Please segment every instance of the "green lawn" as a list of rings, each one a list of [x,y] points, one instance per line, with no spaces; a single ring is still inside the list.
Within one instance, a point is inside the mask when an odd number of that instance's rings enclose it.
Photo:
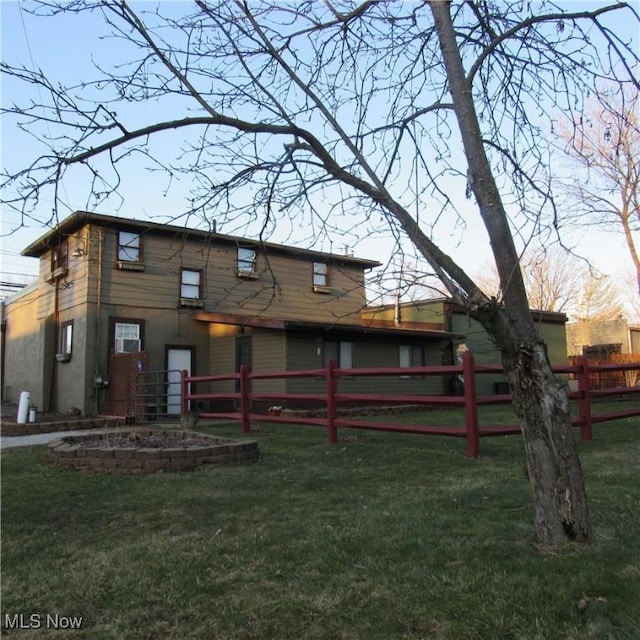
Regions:
[[[636,640],[640,626],[640,456],[639,419],[629,419],[594,427],[594,441],[580,445],[596,537],[590,545],[551,550],[536,548],[531,539],[532,525],[519,436],[482,439],[480,459],[468,460],[464,440],[343,430],[339,445],[327,445],[325,431],[309,427],[263,426],[256,434],[262,459],[247,466],[145,476],[105,475],[60,469],[45,461],[43,447],[2,453],[2,634],[12,638],[68,638],[142,640],[187,639],[346,639],[351,640],[440,639]],[[81,631],[46,629],[46,614],[83,617]],[[18,613],[27,627],[30,615],[38,615],[39,629],[8,630]],[[216,434],[236,436],[239,428],[216,428]]]

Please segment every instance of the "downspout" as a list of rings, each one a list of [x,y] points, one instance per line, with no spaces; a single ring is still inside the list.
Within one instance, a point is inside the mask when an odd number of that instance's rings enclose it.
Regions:
[[[60,334],[59,331],[59,281],[56,277],[54,285],[54,312],[53,349],[54,356],[51,360],[51,380],[49,388],[49,392],[48,405],[50,410],[54,411],[58,410],[56,399],[57,377],[57,362],[54,354],[57,353],[57,347]]]
[[[102,278],[102,261],[103,239],[103,228],[98,228],[98,254],[97,277],[96,302],[96,321],[95,325],[96,331],[95,356],[95,368],[93,382],[95,390],[94,398],[95,400],[95,415],[99,415],[99,407],[100,387],[96,387],[96,382],[100,376],[101,340],[101,300]]]
[[[6,330],[5,305],[5,300],[0,300],[0,384],[3,384],[5,379],[4,375],[5,367]],[[1,401],[6,401],[4,385],[0,390]]]
[[[400,294],[398,293],[395,297],[394,321],[395,326],[398,327],[402,324],[401,314],[400,301]]]

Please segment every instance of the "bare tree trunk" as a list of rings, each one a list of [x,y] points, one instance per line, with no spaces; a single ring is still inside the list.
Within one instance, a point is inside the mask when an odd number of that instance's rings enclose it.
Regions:
[[[590,524],[589,511],[580,461],[576,449],[571,424],[570,407],[565,384],[556,380],[549,364],[544,344],[539,342],[532,345],[518,345],[517,352],[502,359],[512,391],[514,409],[521,422],[534,516],[536,537],[540,542],[555,543],[565,540],[586,541],[590,536]]]
[[[636,293],[640,296],[640,258],[637,251],[631,227],[630,217],[628,214],[621,217],[625,239],[634,267],[638,288]],[[640,218],[640,211],[639,216]]]
[[[472,94],[472,87],[465,74],[450,15],[450,3],[433,0],[430,4],[448,77],[450,91],[468,162],[469,185],[475,197],[484,223],[488,231],[504,297],[503,303],[493,301],[470,310],[470,314],[478,319],[498,346],[513,395],[513,405],[522,427],[535,519],[536,538],[542,543],[555,544],[568,540],[585,541],[590,537],[590,518],[581,467],[572,432],[569,402],[566,388],[557,381],[551,369],[544,344],[539,337],[531,315],[519,263],[508,220],[484,147]]]

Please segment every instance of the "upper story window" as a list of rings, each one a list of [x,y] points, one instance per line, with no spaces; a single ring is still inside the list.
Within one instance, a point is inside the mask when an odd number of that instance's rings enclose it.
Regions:
[[[256,251],[254,248],[244,247],[238,247],[237,254],[237,274],[240,276],[251,277],[256,275]]]
[[[313,285],[314,291],[326,293],[330,292],[329,269],[327,262],[313,262]]]
[[[197,300],[202,298],[202,270],[184,269],[181,270],[181,282],[180,295],[182,299]]]
[[[142,262],[142,243],[140,235],[132,232],[124,231],[118,231],[118,260],[125,262]]]
[[[66,274],[68,266],[68,240],[64,237],[57,246],[52,249],[51,256],[51,273],[54,277]]]

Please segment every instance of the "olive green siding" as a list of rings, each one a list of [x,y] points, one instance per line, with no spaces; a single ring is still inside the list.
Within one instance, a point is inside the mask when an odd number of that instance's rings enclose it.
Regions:
[[[445,330],[446,322],[446,318],[444,304],[440,301],[435,301],[427,300],[423,302],[402,303],[398,305],[386,305],[378,307],[373,307],[365,308],[362,313],[363,320],[379,321],[392,322],[401,330],[405,324],[413,323],[419,323],[423,324],[427,323],[433,325],[441,330]]]
[[[256,373],[265,372],[278,372],[286,369],[286,345],[285,332],[280,330],[254,329],[252,333],[252,371]],[[286,392],[285,379],[254,380],[253,390],[259,392]]]
[[[207,373],[211,375],[221,375],[230,373],[235,371],[235,353],[236,335],[238,335],[238,329],[234,327],[210,324],[209,346],[209,370]],[[219,382],[211,383],[209,391],[218,393],[223,392],[233,392],[235,386],[233,381],[223,381]]]
[[[325,336],[324,340],[353,342],[353,368],[399,367],[399,347],[403,344],[420,344],[425,348],[425,365],[442,365],[444,344],[437,340],[420,340],[415,338],[358,336],[344,334],[333,336]],[[416,377],[388,376],[342,378],[339,382],[339,391],[346,393],[409,394],[441,394],[443,390],[443,381],[440,376]],[[323,349],[324,341],[322,336],[312,334],[293,332],[287,335],[287,370],[305,370],[322,369],[324,360]],[[291,393],[324,393],[326,386],[324,379],[318,378],[289,379],[286,390]]]
[[[501,364],[500,353],[486,332],[478,322],[463,314],[453,313],[451,321],[451,330],[456,333],[460,333],[466,335],[465,344],[473,352],[476,362],[483,364]],[[540,335],[547,345],[549,358],[553,365],[566,365],[567,359],[565,325],[560,323],[539,322],[537,326]]]
[[[283,370],[286,362],[286,342],[283,330],[238,328],[194,320],[193,312],[210,312],[242,318],[309,321],[358,325],[360,310],[365,302],[364,271],[375,263],[274,245],[257,245],[247,241],[257,251],[254,273],[238,274],[238,248],[244,241],[161,225],[149,225],[97,215],[75,214],[55,232],[51,232],[24,251],[40,260],[40,276],[37,288],[19,301],[7,303],[8,345],[6,350],[5,393],[13,401],[18,390],[31,390],[39,408],[64,410],[76,407],[89,414],[100,411],[110,391],[94,387],[95,377],[109,374],[109,353],[114,343],[114,321],[141,322],[144,332],[142,348],[148,353],[151,370],[166,370],[168,348],[192,347],[194,375],[235,372],[236,337],[251,335],[254,371]],[[118,261],[118,231],[129,231],[140,235],[140,260],[135,263]],[[199,301],[181,299],[182,268],[201,271],[201,297]],[[67,321],[73,321],[72,355],[67,363],[56,360],[62,326]],[[328,283],[320,292],[313,288],[313,261],[328,263]],[[52,250],[67,244],[67,264],[52,273]],[[256,381],[254,390],[284,391],[285,381]],[[234,382],[218,386],[233,392]]]
[[[441,325],[444,330],[461,336],[457,343],[464,343],[472,352],[477,364],[501,364],[501,354],[480,324],[465,314],[452,309],[449,301],[444,299],[435,299],[366,309],[362,316],[370,320],[387,323],[391,322],[400,329],[410,323],[422,324],[432,329],[437,325]],[[551,363],[555,365],[564,365],[567,361],[567,344],[563,314],[545,314],[546,317],[537,323],[541,337],[546,342]],[[504,383],[507,379],[501,374],[479,374],[476,381],[477,391],[483,395],[493,394],[499,389],[495,383]],[[443,355],[443,363],[452,364],[457,360],[455,353],[457,344],[450,343],[448,349]]]
[[[72,321],[72,352],[68,362],[53,362],[55,382],[54,408],[61,411],[68,411],[72,409],[84,410],[87,405],[93,402],[92,375],[94,370],[88,370],[89,363],[84,353],[87,342],[88,320],[86,315],[78,314],[72,309],[60,311],[57,328],[52,317],[51,328],[51,340],[54,345],[54,351],[58,351],[60,327],[68,321]]]
[[[238,338],[250,338],[252,355],[250,370],[255,373],[261,372],[282,371],[285,367],[285,345],[284,332],[280,330],[273,330],[250,327],[244,328],[241,333],[238,328],[227,325],[228,333],[221,335],[213,331],[209,339],[209,350],[210,374],[219,375],[236,371],[236,342]],[[254,390],[267,391],[284,391],[284,384],[276,380],[263,380],[254,382]],[[216,390],[231,390],[234,386],[233,382],[218,382]],[[214,325],[218,327],[223,325]]]
[[[464,314],[453,312],[451,316],[450,330],[455,333],[460,333],[466,336],[464,343],[471,351],[477,364],[501,364],[501,357],[499,351],[479,322]],[[546,343],[550,360],[552,365],[567,365],[567,351],[565,327],[564,323],[555,323],[540,321],[538,325],[538,330],[541,337]],[[478,374],[476,381],[476,390],[481,395],[490,395],[502,390],[497,385],[506,382],[506,376],[499,374]]]
[[[552,365],[567,365],[567,348],[566,329],[565,324],[560,324],[540,322],[538,328],[540,335],[546,344],[550,361]]]
[[[147,230],[137,222],[91,215],[82,215],[71,225],[46,235],[24,251],[40,260],[40,280],[34,290],[7,302],[7,341],[3,390],[7,399],[16,401],[21,390],[29,390],[40,409],[66,410],[77,406],[87,415],[101,410],[109,390],[94,387],[95,377],[109,374],[109,352],[113,345],[114,320],[142,322],[144,329],[143,349],[148,352],[150,369],[166,369],[167,348],[190,347],[194,351],[193,373],[234,372],[237,327],[220,334],[216,325],[192,319],[194,310],[251,318],[359,324],[359,312],[365,301],[364,270],[374,263],[285,247],[256,245],[255,273],[238,275],[237,250],[240,244],[223,237],[152,225]],[[253,371],[285,369],[286,343],[283,330],[247,329],[245,334],[253,338]],[[141,233],[140,263],[118,263],[118,230]],[[181,269],[201,270],[201,303],[181,300]],[[63,323],[73,321],[72,354],[67,363],[56,360]],[[327,261],[329,282],[320,292],[313,288],[313,261]],[[62,241],[67,243],[67,264],[52,273],[52,247],[59,248]],[[265,381],[254,384],[256,390],[283,391],[285,381]],[[233,382],[224,387],[233,391]]]
[[[258,250],[254,277],[237,276],[237,246],[216,243],[214,235],[210,243],[148,234],[142,237],[142,260],[144,271],[129,271],[116,269],[117,231],[105,230],[103,285],[104,293],[112,303],[120,305],[140,305],[174,310],[180,303],[180,281],[182,268],[202,271],[203,302],[201,310],[252,317],[359,323],[359,312],[365,301],[363,268],[343,263],[338,257],[330,263],[330,293],[317,293],[313,291],[312,271],[313,259]]]

